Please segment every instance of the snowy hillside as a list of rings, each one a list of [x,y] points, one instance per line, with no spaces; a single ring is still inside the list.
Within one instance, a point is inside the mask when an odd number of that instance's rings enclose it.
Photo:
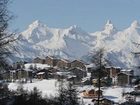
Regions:
[[[40,57],[44,57],[48,55],[54,55],[58,57],[69,59],[79,59],[84,57],[89,54],[96,49],[103,47],[105,48],[105,52],[106,58],[110,61],[111,61],[112,65],[124,67],[131,67],[134,63],[133,56],[132,52],[136,52],[139,51],[139,48],[131,42],[136,42],[140,43],[139,41],[140,39],[140,27],[139,22],[135,21],[127,28],[123,30],[119,31],[117,29],[111,22],[110,20],[106,23],[103,30],[92,33],[85,32],[84,30],[77,26],[73,26],[64,29],[50,28],[44,24],[37,20],[28,26],[28,28],[24,31],[20,33],[20,40],[17,44],[16,42],[15,44],[18,49],[20,53],[16,53],[15,57],[22,59],[32,59],[38,56]]]
[[[77,26],[72,26],[68,28],[64,29],[59,29],[49,28],[45,25],[37,20],[30,25],[29,25],[28,29],[21,33],[20,34],[20,41],[17,45],[17,47],[21,53],[16,55],[17,57],[24,58],[34,58],[38,56],[43,57],[49,55],[54,55],[59,57],[68,58],[81,58],[81,56],[86,55],[90,50],[90,43],[92,43],[92,39],[95,39],[86,32],[84,31],[79,27]]]

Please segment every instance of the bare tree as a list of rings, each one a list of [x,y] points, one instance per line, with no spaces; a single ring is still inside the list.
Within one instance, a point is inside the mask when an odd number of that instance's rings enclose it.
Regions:
[[[98,96],[97,103],[98,101],[97,105],[99,105],[100,101],[101,93],[100,94],[101,90],[101,79],[103,76],[103,70],[105,66],[106,62],[105,63],[104,52],[104,48],[99,49],[97,52],[96,50],[92,57],[91,61],[93,62],[91,63],[94,63],[96,68],[95,68],[97,72],[98,82]]]
[[[10,49],[10,48],[14,48],[12,46],[12,42],[16,40],[15,35],[15,34],[8,32],[8,26],[10,21],[13,17],[8,10],[8,8],[9,0],[0,0],[0,67],[4,67],[6,63],[6,57],[11,54]]]

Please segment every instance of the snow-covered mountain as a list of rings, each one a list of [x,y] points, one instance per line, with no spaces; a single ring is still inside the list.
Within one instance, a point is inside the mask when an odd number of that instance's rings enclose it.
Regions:
[[[84,55],[85,55],[89,52],[92,45],[92,40],[93,42],[94,37],[89,34],[80,28],[81,27],[75,26],[75,25],[65,29],[61,29],[51,28],[48,27],[44,24],[37,20],[30,25],[29,26],[26,30],[20,33],[20,41],[16,45],[20,53],[16,54],[17,57],[25,59],[26,58],[34,58],[38,56],[43,57],[47,56],[48,55],[53,55],[64,58],[71,59],[79,59]]]
[[[14,55],[18,58],[23,59],[32,59],[38,56],[40,57],[44,57],[48,55],[54,55],[58,57],[69,59],[79,59],[84,57],[89,54],[96,49],[104,47],[105,48],[105,52],[106,58],[110,61],[111,61],[112,65],[124,67],[129,67],[133,65],[134,65],[134,54],[131,53],[139,51],[139,48],[132,42],[140,43],[140,27],[139,22],[135,21],[127,28],[123,30],[119,31],[117,29],[112,23],[109,19],[105,25],[103,30],[92,33],[89,33],[85,31],[78,26],[75,25],[68,28],[62,29],[54,28],[50,28],[46,25],[37,20],[28,26],[28,28],[24,31],[20,33],[20,41],[17,41],[19,42],[14,45],[18,48],[19,52]]]

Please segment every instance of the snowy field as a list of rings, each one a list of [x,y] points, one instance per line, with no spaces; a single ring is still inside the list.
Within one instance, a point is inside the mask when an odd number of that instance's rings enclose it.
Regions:
[[[36,88],[38,89],[42,92],[42,96],[55,96],[59,93],[57,93],[59,84],[57,81],[58,80],[52,79],[50,80],[37,80],[35,81],[34,79],[33,83],[29,83],[23,84],[23,88],[30,91],[31,89],[32,91],[34,87],[38,87]],[[133,91],[133,88],[124,87],[126,88],[118,87],[111,87],[107,88],[104,88],[102,89],[103,91],[104,98],[105,96],[106,98],[118,103],[124,102],[125,101],[122,97],[122,92],[128,92]],[[18,83],[10,83],[8,87],[11,90],[15,90],[21,85]],[[84,90],[87,90],[95,88],[92,86],[80,86],[82,87],[78,87],[78,91],[80,92]],[[81,96],[81,101],[83,101],[85,105],[91,104],[92,103],[91,100],[93,99],[82,99],[82,98]],[[79,95],[80,97],[80,94]]]
[[[122,96],[122,93],[125,92],[130,92],[134,90],[133,88],[127,87],[124,88],[120,87],[109,87],[111,88],[104,89],[103,92],[104,97],[106,97],[106,98],[118,103],[120,103],[126,101]]]
[[[42,96],[47,96],[45,95],[50,96],[56,96],[57,95],[58,85],[59,85],[57,81],[58,80],[51,79],[53,80],[37,80],[35,81],[34,79],[33,83],[29,83],[23,84],[23,88],[26,90],[30,90],[28,91],[33,90],[34,87],[38,87],[36,88],[38,89],[42,92]],[[17,83],[10,83],[8,86],[9,89],[11,90],[15,90],[22,84]]]

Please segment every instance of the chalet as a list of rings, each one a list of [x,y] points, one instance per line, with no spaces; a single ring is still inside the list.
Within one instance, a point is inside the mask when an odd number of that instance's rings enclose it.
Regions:
[[[134,75],[134,70],[128,69],[124,69],[120,71],[123,73],[125,73],[130,75]]]
[[[79,80],[87,76],[87,72],[86,71],[79,68],[70,68],[68,71],[70,72],[78,78]]]
[[[95,68],[95,64],[91,63],[93,64],[90,64],[86,65],[86,68],[87,72],[91,73]]]
[[[119,67],[105,67],[106,73],[107,71],[110,77],[111,78],[112,78],[116,77],[119,72],[120,74],[121,68]]]
[[[115,85],[117,84],[117,75],[121,72],[121,68],[119,67],[107,66],[109,67],[105,67],[105,71],[108,73],[108,77],[111,78],[112,83],[110,84]]]
[[[45,64],[47,64],[51,66],[52,67],[56,66],[58,61],[58,59],[56,57],[52,56],[47,56],[45,59]]]
[[[47,69],[50,73],[55,73],[61,71],[57,68],[51,67]]]
[[[71,65],[69,60],[64,59],[60,59],[59,61],[58,59],[57,66],[57,67],[62,68],[66,69],[64,68],[70,68],[70,64]]]
[[[74,75],[68,75],[67,77],[67,81],[72,82],[74,84],[79,84],[80,83],[78,78]]]
[[[38,79],[47,79],[48,77],[48,70],[44,69],[37,71],[35,77]]]
[[[120,86],[125,86],[130,84],[132,79],[132,75],[125,73],[119,73],[117,76],[117,84]]]
[[[86,63],[82,62],[84,61],[79,60],[75,60],[71,62],[71,68],[79,68],[83,70],[86,70]]]
[[[82,82],[81,80],[82,85],[92,85],[92,81],[90,77],[89,77],[82,78]]]
[[[70,72],[66,72],[62,71],[64,72],[56,72],[54,78],[59,80],[63,79],[67,79],[68,76],[72,74]]]
[[[42,59],[38,57],[34,59],[33,62],[34,63],[39,63],[44,64],[45,63],[45,59]]]
[[[93,89],[89,89],[91,90],[85,90],[82,92],[82,96],[85,98],[97,98],[100,92],[100,96],[102,97],[103,93],[102,95],[103,91],[101,89],[99,93],[99,90]]]

